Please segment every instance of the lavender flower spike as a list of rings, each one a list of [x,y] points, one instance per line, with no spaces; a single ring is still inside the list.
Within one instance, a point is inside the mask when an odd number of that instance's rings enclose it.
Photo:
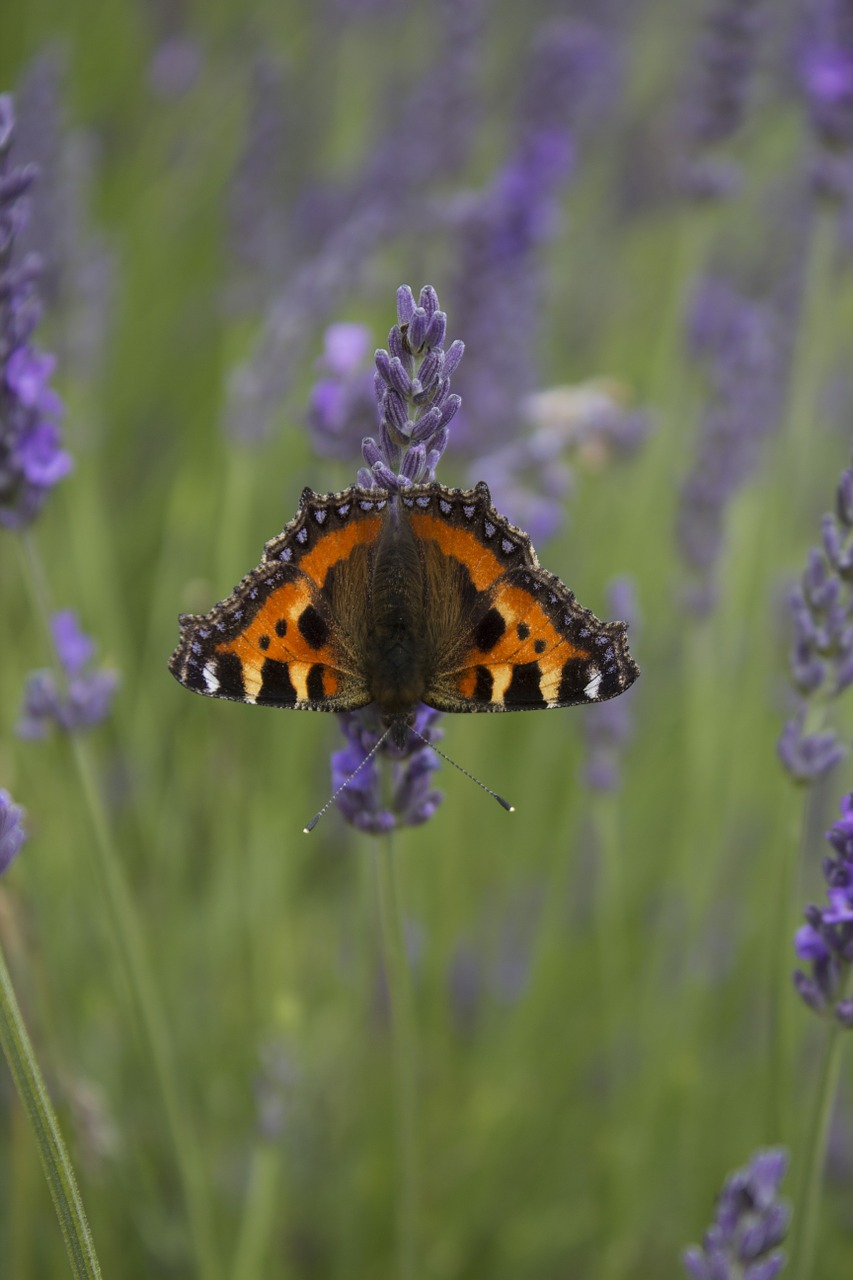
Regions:
[[[684,1253],[682,1261],[691,1280],[773,1280],[784,1266],[785,1256],[777,1248],[786,1235],[790,1212],[787,1205],[778,1200],[778,1188],[787,1166],[787,1153],[781,1149],[769,1149],[758,1152],[745,1167],[729,1176],[718,1198],[714,1222],[706,1233],[701,1247],[693,1246]]]
[[[805,728],[808,706],[833,702],[853,681],[853,478],[853,467],[842,472],[836,491],[835,512],[823,516],[820,547],[811,548],[799,585],[791,591],[789,602],[794,630],[790,659],[791,680],[795,691],[795,712],[781,733],[777,749],[782,763],[796,782],[809,783],[826,775],[846,754],[846,748],[832,729],[808,733]]]
[[[431,286],[422,287],[417,303],[409,286],[401,286],[397,293],[398,324],[389,333],[389,348],[376,350],[374,387],[380,414],[379,440],[367,436],[361,446],[366,467],[358,470],[359,483],[365,487],[381,487],[393,492],[411,485],[433,481],[436,466],[448,440],[447,428],[461,404],[460,396],[450,393],[450,373],[457,367],[465,346],[456,340],[445,353],[446,316],[440,309],[437,294]]]
[[[822,908],[812,903],[805,911],[806,924],[797,931],[795,945],[798,958],[810,964],[810,974],[798,969],[793,976],[794,985],[804,1002],[816,1012],[833,1017],[845,1027],[851,1026],[851,1001],[845,995],[853,959],[853,795],[848,795],[841,802],[841,816],[825,835],[834,852],[824,859],[823,871],[827,887],[828,904]]]
[[[72,733],[98,724],[108,715],[118,683],[117,673],[106,669],[87,670],[94,653],[94,643],[81,629],[75,614],[69,610],[54,614],[52,622],[54,644],[63,675],[63,680],[58,682],[52,671],[40,670],[32,673],[27,679],[22,714],[17,727],[18,736],[27,739],[44,738],[53,725],[65,732]]]
[[[36,288],[42,265],[34,253],[22,258],[16,254],[16,241],[27,220],[26,192],[37,176],[35,166],[11,167],[9,157],[15,134],[14,108],[10,95],[0,95],[0,524],[16,529],[34,520],[50,490],[71,470],[71,458],[61,447],[59,424],[63,411],[62,403],[49,384],[55,364],[54,357],[41,353],[29,340],[41,314]]]
[[[9,793],[0,787],[0,875],[5,871],[17,855],[26,838],[26,834],[23,824],[23,809],[13,802]]]

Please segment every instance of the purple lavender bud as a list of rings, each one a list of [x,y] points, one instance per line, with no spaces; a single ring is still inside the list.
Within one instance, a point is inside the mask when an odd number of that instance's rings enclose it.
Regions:
[[[412,395],[413,391],[412,383],[404,368],[402,360],[394,356],[390,363],[390,374],[391,386],[404,401],[409,399]]]
[[[443,428],[446,428],[456,415],[462,403],[460,396],[453,393],[448,396],[444,401],[441,411],[441,424]]]
[[[430,323],[439,310],[439,301],[436,291],[432,285],[424,285],[419,293],[418,306],[423,309]]]
[[[829,951],[820,934],[810,925],[806,925],[799,928],[795,936],[795,952],[801,960],[815,960],[828,958]]]
[[[118,684],[117,673],[106,669],[84,670],[94,655],[94,646],[91,640],[80,628],[75,613],[69,610],[53,615],[52,628],[55,648],[65,679],[61,685],[51,671],[36,671],[27,678],[21,717],[17,729],[18,736],[28,739],[45,737],[52,726],[70,734],[99,724],[108,716]]]
[[[409,418],[405,401],[396,391],[388,389],[383,397],[382,402],[383,421],[391,431],[391,437],[398,444],[404,446],[408,441],[412,428]]]
[[[836,503],[836,511],[838,519],[848,530],[853,528],[853,470],[847,469],[842,473],[837,490]],[[827,553],[834,564],[834,559],[827,549]]]
[[[799,970],[793,973],[792,978],[796,991],[805,1004],[817,1013],[822,1014],[826,1008],[826,1000],[817,983]]]
[[[374,358],[377,372],[387,386],[392,386],[391,369],[391,360],[387,350],[380,348],[375,351]],[[377,398],[379,395],[379,388],[377,388]]]
[[[397,304],[397,319],[399,328],[409,324],[416,309],[416,305],[412,290],[408,285],[398,287],[396,296]]]
[[[406,334],[406,340],[410,348],[414,353],[418,353],[423,345],[429,325],[427,314],[423,308],[418,307],[412,314]]]
[[[383,488],[390,492],[394,492],[398,489],[401,478],[390,468],[384,460],[381,459],[374,464],[372,471],[372,487]]]
[[[382,460],[382,454],[375,440],[370,437],[365,437],[362,441],[362,455],[364,460],[368,467],[373,468],[376,464]]]
[[[406,348],[400,328],[396,326],[389,331],[388,348],[392,363],[395,358],[402,364],[405,372],[409,375],[413,369],[413,358],[411,354]]]
[[[373,472],[365,468],[359,468],[357,471],[357,477],[356,482],[361,488],[368,489],[372,488],[375,482]]]
[[[827,774],[845,757],[845,751],[834,732],[830,731],[820,734],[804,735],[801,716],[788,721],[777,743],[777,752],[783,765],[794,780],[801,783],[809,783]]]
[[[446,314],[441,311],[436,311],[429,323],[422,345],[431,350],[442,347],[446,336],[447,321]]]
[[[379,440],[379,446],[384,459],[392,471],[399,469],[405,448],[409,442],[406,433],[410,425],[407,419],[403,430],[399,430],[384,417],[380,423]]]
[[[836,1003],[835,1008],[835,1015],[840,1024],[846,1029],[853,1029],[853,999],[846,999]]]
[[[79,674],[81,670],[94,656],[94,641],[81,630],[76,614],[73,610],[64,610],[54,614],[51,621],[52,632],[54,645],[60,662],[70,677]]]
[[[786,1234],[789,1216],[789,1208],[778,1200],[778,1187],[786,1167],[787,1157],[783,1151],[758,1152],[751,1163],[728,1178],[718,1198],[715,1221],[705,1235],[701,1249],[695,1246],[687,1250],[682,1258],[686,1271],[696,1280],[732,1280],[741,1276],[775,1276],[784,1262],[783,1254],[773,1252]],[[745,1271],[742,1265],[743,1261],[751,1264]]]
[[[428,395],[432,389],[432,385],[443,375],[444,353],[440,350],[430,350],[424,359],[418,371],[418,381],[422,389],[417,399],[421,396]]]
[[[465,345],[462,341],[457,339],[451,345],[445,353],[444,368],[444,378],[450,379],[461,361],[465,351]]]
[[[417,483],[420,475],[424,468],[426,451],[422,444],[418,444],[409,449],[403,461],[401,475],[413,483]]]
[[[412,443],[417,444],[425,441],[442,426],[442,416],[441,411],[432,407],[428,412],[423,415],[414,425],[411,436]]]
[[[24,813],[23,809],[14,803],[8,791],[0,787],[0,874],[6,871],[27,838],[23,823]],[[0,151],[3,145],[4,109],[3,98],[0,96]]]

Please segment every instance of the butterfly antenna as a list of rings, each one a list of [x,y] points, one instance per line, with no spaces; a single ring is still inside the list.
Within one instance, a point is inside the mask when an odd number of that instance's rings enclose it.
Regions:
[[[361,770],[367,764],[380,748],[390,733],[390,725],[374,746],[362,760],[356,768],[341,784],[321,809],[303,829],[305,834],[309,834],[316,826],[323,815]]]
[[[492,797],[508,812],[515,812],[515,807],[497,793],[491,789],[441,750],[411,725],[409,730],[445,761],[454,767]]]

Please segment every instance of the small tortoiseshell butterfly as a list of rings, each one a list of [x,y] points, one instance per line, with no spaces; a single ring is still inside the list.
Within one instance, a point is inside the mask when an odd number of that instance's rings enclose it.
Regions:
[[[284,708],[344,712],[375,704],[395,743],[403,745],[419,702],[443,712],[501,712],[552,708],[603,701],[624,692],[640,674],[627,648],[625,623],[599,621],[558,578],[541,568],[529,538],[494,509],[485,482],[470,490],[451,489],[435,483],[412,486],[397,494],[354,486],[326,496],[304,489],[298,512],[280,535],[267,543],[261,564],[206,615],[181,615],[181,640],[169,663],[173,675],[190,690],[210,696]]]

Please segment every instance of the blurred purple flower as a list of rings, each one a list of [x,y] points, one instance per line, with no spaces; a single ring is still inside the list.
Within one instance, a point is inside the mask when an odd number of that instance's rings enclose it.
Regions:
[[[541,249],[560,229],[562,196],[574,170],[576,147],[588,120],[599,124],[618,98],[619,80],[614,42],[600,26],[569,19],[546,23],[538,30],[527,66],[512,151],[482,190],[457,201],[452,215],[460,248],[453,313],[466,342],[466,363],[459,382],[466,408],[455,431],[458,448],[468,458],[471,480],[487,479],[496,504],[539,535],[554,531],[560,523],[566,486],[559,467],[533,464],[531,477],[515,462],[524,445],[518,430],[525,403],[539,384],[538,349],[543,278]]]
[[[684,158],[681,169],[681,182],[686,194],[699,199],[713,199],[728,196],[738,183],[739,175],[734,166],[708,153],[721,144],[730,140],[743,123],[757,67],[760,39],[766,27],[765,0],[711,0],[691,68],[683,114]]]
[[[20,259],[16,242],[27,218],[25,194],[37,175],[34,166],[10,167],[9,156],[15,133],[14,107],[10,95],[0,95],[0,525],[16,529],[34,520],[50,490],[71,470],[71,458],[61,447],[59,424],[64,407],[48,382],[54,370],[54,358],[39,351],[29,340],[41,313],[36,289],[41,269],[35,254]]]
[[[826,147],[847,150],[853,147],[853,3],[849,0],[814,0],[806,9],[806,20],[801,36],[800,79],[812,127],[820,142]]]
[[[269,302],[257,340],[247,360],[232,372],[224,427],[233,438],[249,442],[264,440],[316,325],[323,322],[369,269],[378,246],[385,247],[402,230],[423,224],[428,219],[427,204],[437,184],[458,170],[468,155],[477,115],[478,87],[482,62],[483,0],[438,0],[436,18],[431,28],[436,40],[435,53],[421,79],[404,95],[386,104],[383,133],[370,155],[358,163],[355,178],[332,193],[315,193],[305,222],[309,225],[298,268],[282,286],[269,274],[276,291]],[[314,216],[317,203],[326,209],[322,218]],[[323,228],[319,242],[312,231],[316,224]],[[277,204],[276,217],[286,216]]]
[[[22,808],[14,803],[8,791],[0,787],[0,874],[5,872],[18,853],[27,837],[23,822],[24,812]]]
[[[325,334],[323,357],[318,363],[324,375],[313,386],[309,402],[308,423],[315,448],[320,455],[345,460],[352,457],[353,447],[368,426],[379,427],[379,413],[374,387],[373,362],[368,360],[369,332],[365,325],[339,324],[330,325]]]
[[[682,483],[677,519],[677,542],[690,579],[684,593],[685,602],[698,616],[711,612],[717,600],[717,565],[723,550],[726,514],[730,503],[759,465],[765,438],[778,426],[783,402],[787,349],[776,311],[769,301],[748,298],[720,278],[700,282],[687,321],[689,347],[696,358],[706,367],[710,400],[700,420],[691,465]]]
[[[784,1149],[767,1149],[754,1154],[748,1165],[727,1177],[717,1202],[715,1220],[706,1233],[701,1247],[693,1246],[685,1252],[682,1259],[685,1269],[692,1280],[772,1280],[784,1268],[785,1256],[777,1248],[786,1236],[790,1213],[788,1206],[779,1200],[779,1186],[786,1170],[788,1157]]]
[[[796,782],[809,783],[827,774],[848,753],[833,729],[806,732],[807,709],[818,701],[823,705],[837,698],[853,681],[853,468],[843,471],[836,490],[836,511],[825,515],[822,522],[822,545],[811,549],[800,583],[791,592],[788,601],[793,623],[793,642],[789,660],[796,701],[795,714],[786,724],[778,742],[780,760]]]
[[[798,958],[810,964],[810,974],[798,969],[793,976],[794,985],[804,1002],[815,1011],[835,1018],[845,1027],[851,1026],[851,1003],[848,992],[850,971],[853,966],[853,795],[847,795],[841,802],[841,816],[825,835],[834,852],[823,860],[823,872],[827,887],[828,905],[822,908],[812,903],[805,910],[806,923],[795,934],[795,947]]]
[[[28,739],[44,738],[54,725],[68,734],[98,724],[108,716],[118,683],[118,674],[108,669],[84,670],[93,661],[94,643],[81,629],[75,613],[67,609],[53,615],[52,626],[54,645],[62,672],[61,681],[49,670],[41,670],[31,673],[26,682],[22,713],[17,729],[18,736]]]
[[[185,35],[175,34],[166,38],[156,47],[148,67],[148,84],[153,95],[160,100],[170,102],[180,99],[196,86],[203,68],[203,56],[201,48],[195,40]]]

